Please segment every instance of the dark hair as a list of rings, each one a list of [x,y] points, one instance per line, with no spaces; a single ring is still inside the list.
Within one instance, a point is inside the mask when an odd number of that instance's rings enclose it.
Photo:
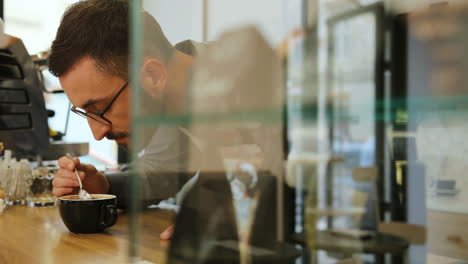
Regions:
[[[70,6],[64,14],[55,39],[52,44],[49,60],[49,71],[54,75],[59,77],[71,70],[81,59],[88,56],[95,61],[97,68],[110,75],[128,78],[129,38],[129,4],[122,0],[90,0],[81,1]],[[143,11],[144,45],[144,54],[166,61],[171,57],[173,51],[173,47],[165,36],[156,20],[147,13]]]

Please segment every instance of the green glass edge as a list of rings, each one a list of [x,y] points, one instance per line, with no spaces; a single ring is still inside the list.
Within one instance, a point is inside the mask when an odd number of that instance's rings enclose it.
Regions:
[[[366,118],[358,115],[352,116],[344,111],[332,111],[332,104],[328,104],[325,116],[327,120],[348,122],[363,121],[385,121],[397,124],[406,123],[410,121],[422,121],[437,118],[460,118],[464,119],[468,118],[468,97],[464,96],[446,96],[440,97],[420,96],[422,97],[400,98],[389,100],[376,101],[374,105],[374,120],[366,120]],[[290,117],[300,116],[300,119],[316,121],[318,114],[318,108],[317,103],[312,101],[288,105],[287,111],[286,106],[273,108],[257,109],[227,113],[186,113],[175,115],[145,116],[134,116],[133,122],[138,127],[165,125],[208,124],[214,124],[234,122],[245,122],[260,121],[272,123],[278,123],[283,121],[283,110],[288,112]],[[363,102],[362,104],[354,106],[367,108],[367,103]]]
[[[138,75],[139,77],[139,65],[141,65],[142,55],[141,49],[142,45],[141,13],[142,7],[141,0],[133,0],[129,2],[130,6],[130,15],[129,19],[130,23],[129,54],[130,58],[129,73],[130,71],[131,97],[131,108],[130,106],[132,121],[138,114],[137,107],[139,104],[141,90]],[[130,198],[129,217],[129,246],[128,251],[130,264],[134,262],[139,258],[138,244],[138,231],[139,233],[138,218],[139,209],[138,204],[138,187],[139,183],[137,175],[133,168],[131,171],[129,189]],[[138,137],[138,124],[133,122],[131,124],[131,143],[137,145]],[[136,160],[137,156],[137,151],[132,149],[131,150],[131,161]]]

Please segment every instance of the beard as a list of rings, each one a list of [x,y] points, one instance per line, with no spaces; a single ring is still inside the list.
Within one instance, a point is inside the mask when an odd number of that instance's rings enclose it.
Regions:
[[[117,140],[127,138],[130,136],[128,132],[123,132],[118,131],[114,132],[111,132],[107,133],[105,137],[110,140]],[[118,145],[123,148],[128,149],[127,143],[121,143],[117,142]]]
[[[128,152],[129,151],[129,147],[127,143],[119,143],[117,142],[118,147],[122,148],[123,149]]]
[[[122,139],[128,137],[129,137],[129,133],[127,132],[108,132],[105,137],[110,140],[117,140]]]

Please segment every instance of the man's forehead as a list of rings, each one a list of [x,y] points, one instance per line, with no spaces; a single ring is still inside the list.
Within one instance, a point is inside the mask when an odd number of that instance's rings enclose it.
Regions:
[[[93,60],[89,59],[82,59],[68,72],[59,78],[62,87],[74,106],[82,107],[89,100],[97,99],[107,96],[109,85],[113,82],[112,78],[104,74],[96,68]]]

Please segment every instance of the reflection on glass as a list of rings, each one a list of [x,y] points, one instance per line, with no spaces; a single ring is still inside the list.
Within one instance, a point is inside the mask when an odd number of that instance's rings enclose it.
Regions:
[[[282,226],[280,198],[281,187],[283,166],[282,108],[288,108],[289,155],[287,184],[296,188],[296,202],[304,207],[295,215],[304,214],[295,226],[297,232],[306,236],[306,248],[316,250],[322,263],[373,262],[374,257],[360,255],[373,245],[379,250],[387,250],[386,246],[397,246],[400,253],[405,251],[409,240],[405,234],[389,238],[387,245],[373,244],[380,236],[378,226],[385,223],[379,219],[378,191],[384,177],[388,177],[385,201],[407,207],[383,208],[384,215],[402,220],[423,219],[424,212],[406,209],[418,206],[424,210],[424,200],[411,200],[422,195],[419,188],[424,185],[424,169],[418,162],[425,162],[428,179],[428,208],[437,218],[441,212],[464,212],[463,202],[465,185],[463,180],[464,124],[463,119],[454,120],[455,110],[465,110],[463,83],[463,42],[437,41],[461,30],[453,21],[441,21],[437,15],[431,16],[440,27],[434,30],[426,17],[414,16],[422,22],[417,27],[418,41],[436,41],[438,45],[428,50],[409,50],[409,55],[425,51],[422,56],[438,62],[434,70],[407,64],[404,52],[391,55],[410,68],[407,73],[424,71],[422,78],[409,74],[408,84],[419,92],[396,98],[410,107],[398,105],[389,113],[383,113],[382,87],[378,87],[383,72],[392,70],[380,66],[382,27],[380,13],[367,7],[359,7],[353,12],[331,19],[327,29],[328,49],[313,51],[315,43],[325,41],[322,35],[302,39],[304,32],[297,32],[296,41],[288,51],[288,106],[284,106],[281,75],[270,44],[266,43],[257,28],[232,29],[216,38],[203,36],[214,42],[180,41],[201,36],[181,30],[182,25],[202,20],[201,31],[219,27],[210,23],[210,15],[215,14],[217,22],[225,10],[207,10],[210,6],[183,9],[183,16],[174,19],[170,10],[181,5],[146,1],[145,6],[161,25],[163,32],[171,31],[170,55],[160,57],[152,38],[156,23],[147,17],[142,18],[143,36],[136,36],[141,48],[134,48],[133,52],[140,52],[141,65],[154,57],[163,62],[157,67],[166,67],[167,77],[160,86],[150,78],[141,80],[141,68],[136,69],[132,76],[134,155],[139,157],[137,170],[141,186],[140,194],[146,205],[149,200],[155,208],[160,200],[178,209],[174,220],[175,228],[169,251],[168,263],[224,261],[235,259],[242,263],[256,262],[260,257],[273,256],[280,250],[273,250]],[[327,55],[326,97],[320,95],[315,63],[321,52]],[[402,147],[393,133],[384,138],[377,122],[388,121],[391,113],[393,124],[384,124],[406,141]],[[321,125],[319,114],[326,103],[326,123]],[[417,150],[418,159],[402,158],[398,154],[410,155]],[[448,110],[433,109],[443,100]],[[146,235],[146,224],[136,226]],[[384,96],[399,96],[393,90]],[[135,243],[144,248],[144,239]],[[396,31],[394,40],[404,35]],[[265,218],[263,212],[268,212],[271,219]],[[138,22],[144,12],[132,21]],[[449,236],[455,242],[458,236]],[[190,7],[200,7],[191,2]],[[138,213],[147,214],[146,209]]]
[[[342,212],[340,217],[333,217],[332,228],[359,229],[363,227],[376,229],[376,213],[373,207],[368,207],[367,210],[372,210],[372,218],[364,218],[362,225],[360,222],[366,210],[367,200],[377,198],[371,197],[373,184],[360,183],[353,180],[352,173],[354,168],[375,166],[376,124],[375,108],[376,92],[375,66],[376,58],[376,22],[375,15],[371,13],[365,13],[346,19],[337,21],[331,28],[332,39],[330,44],[333,48],[330,55],[332,68],[330,92],[333,99],[332,118],[331,130],[333,155],[342,159],[344,161],[331,164],[331,183],[333,195],[329,205]]]
[[[141,46],[143,68],[148,67],[146,79],[139,74],[132,77],[131,86],[141,85],[133,90],[133,156],[138,158],[133,169],[140,186],[137,192],[141,197],[131,197],[135,204],[162,201],[164,205],[175,203],[177,211],[174,221],[175,227],[170,246],[168,258],[168,263],[250,263],[269,258],[276,259],[294,258],[296,252],[294,247],[278,240],[281,221],[278,188],[283,176],[283,153],[282,124],[283,99],[281,65],[275,51],[255,26],[244,26],[226,31],[213,42],[182,41],[174,45],[163,38],[165,31],[149,13],[139,13],[142,23],[142,38],[137,40]],[[150,81],[161,77],[152,73],[162,68],[165,78],[158,83]],[[138,229],[144,234],[145,225],[137,225]],[[143,208],[136,216],[144,214],[147,209]],[[137,245],[143,241],[132,241]],[[278,247],[286,250],[277,251]]]
[[[362,260],[359,254],[365,252],[364,240],[370,236],[366,229],[377,230],[378,208],[376,200],[376,125],[376,71],[377,27],[376,16],[373,11],[358,11],[330,20],[327,34],[329,35],[328,66],[327,126],[320,125],[320,118],[304,121],[297,113],[291,112],[290,120],[298,119],[304,123],[290,130],[292,148],[288,160],[288,181],[296,177],[295,188],[304,192],[305,238],[313,263],[333,263],[337,261],[351,261],[353,254],[356,261]],[[299,80],[298,87],[289,87],[292,94],[294,88],[302,88],[313,89],[317,80],[297,77],[300,66],[306,68],[311,75],[314,69],[292,56],[292,64],[289,69],[294,71],[290,74],[291,82]],[[313,45],[296,45],[295,54],[310,54]],[[320,112],[320,102],[316,102],[324,97],[319,96],[314,100],[303,100],[317,109],[306,109]],[[321,142],[329,137],[330,154]],[[299,42],[307,43],[314,36],[308,36]],[[313,56],[301,55],[302,59],[315,60]],[[328,128],[325,136],[320,134],[320,128]],[[341,254],[334,254],[330,252],[348,252]]]
[[[259,190],[255,190],[258,179],[257,171],[255,167],[252,163],[238,161],[238,160],[225,160],[225,164],[229,163],[227,172],[227,176],[230,183],[236,217],[237,228],[238,232],[239,244],[241,263],[251,263],[249,248],[249,244],[256,212],[259,195]]]

